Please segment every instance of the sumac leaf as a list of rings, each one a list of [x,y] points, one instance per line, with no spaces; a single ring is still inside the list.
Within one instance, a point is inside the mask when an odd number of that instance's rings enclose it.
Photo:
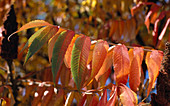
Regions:
[[[75,33],[72,31],[69,30],[65,31],[61,32],[61,33],[58,37],[58,39],[57,39],[53,49],[52,62],[52,69],[53,77],[53,81],[57,83],[56,80],[57,72],[60,70],[63,63],[64,57],[67,49]]]
[[[157,50],[153,50],[152,52],[147,52],[146,59],[146,64],[148,69],[149,77],[149,85],[147,91],[147,96],[148,96],[152,88],[159,73],[160,68],[162,59],[163,57],[163,53],[162,53]]]
[[[116,78],[116,84],[119,85],[121,83],[126,84],[127,82],[129,71],[130,65],[130,61],[128,53],[128,51],[125,45],[118,45],[114,48],[113,53],[113,64],[115,72]]]
[[[84,80],[83,77],[85,74],[87,67],[87,62],[90,49],[91,42],[89,37],[87,37],[84,35],[81,36],[77,38],[73,47],[71,61],[71,70],[74,81],[76,84],[78,90],[80,90],[81,86],[81,84],[83,84],[82,80],[83,81]]]

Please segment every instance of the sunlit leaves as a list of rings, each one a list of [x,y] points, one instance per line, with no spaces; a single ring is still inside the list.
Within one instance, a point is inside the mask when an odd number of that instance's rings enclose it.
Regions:
[[[60,69],[62,65],[64,59],[65,53],[74,35],[74,32],[72,31],[66,30],[68,31],[65,31],[61,32],[61,33],[55,43],[53,51],[52,60],[52,65],[53,79],[54,83],[56,81],[56,77],[57,73]]]
[[[118,88],[118,93],[120,97],[120,100],[123,105],[129,106],[133,106],[137,105],[138,101],[137,96],[138,95],[126,86],[123,84],[121,84]]]
[[[119,86],[120,83],[126,84],[127,82],[129,71],[130,65],[130,61],[128,53],[128,51],[125,45],[118,45],[114,48],[113,55],[113,64],[115,72],[116,78],[116,82]]]
[[[160,52],[156,50],[151,51],[153,52],[148,52],[146,56],[146,64],[148,68],[149,78],[149,85],[147,91],[147,96],[148,96],[151,90],[154,86],[155,81],[159,73],[160,68],[162,59],[163,58],[163,54]]]
[[[87,61],[90,49],[91,42],[89,37],[87,37],[83,35],[77,38],[73,47],[72,55],[71,60],[71,70],[73,77],[74,80],[78,89],[79,90],[80,90],[83,79],[83,77],[85,74],[87,65]]]

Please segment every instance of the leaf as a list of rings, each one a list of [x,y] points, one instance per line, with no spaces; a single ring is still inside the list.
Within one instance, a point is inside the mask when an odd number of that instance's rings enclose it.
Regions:
[[[32,21],[24,25],[18,30],[10,35],[8,38],[8,39],[13,35],[16,33],[20,32],[27,29],[41,26],[52,26],[54,25],[50,24],[47,22],[43,20],[35,20],[33,21]]]
[[[61,69],[60,76],[60,80],[63,87],[69,86],[68,85],[70,81],[70,76],[71,78],[70,74],[71,76],[71,70],[69,68],[68,69],[64,63],[63,62]]]
[[[79,90],[80,90],[83,79],[82,78],[86,71],[85,72],[87,65],[87,61],[90,49],[91,42],[89,37],[87,37],[84,35],[81,36],[77,38],[73,47],[71,61],[71,70],[74,81],[75,82],[78,89]]]
[[[71,58],[73,46],[76,40],[79,36],[80,35],[76,34],[75,35],[72,40],[68,47],[66,52],[65,55],[65,60],[64,58],[66,66],[69,68],[71,68]]]
[[[38,104],[41,100],[45,90],[46,90],[46,87],[44,86],[40,86],[37,88],[37,92],[34,93],[34,97],[35,96],[33,99],[31,104],[33,105],[31,106],[37,106]]]
[[[101,101],[99,101],[97,106],[102,106],[106,105],[107,101],[107,89],[104,89],[103,92],[103,94],[100,100]]]
[[[103,63],[107,55],[107,53],[109,46],[107,42],[102,40],[99,40],[96,44],[94,48],[92,62],[92,68],[91,75],[89,79],[90,82],[90,79],[92,83],[92,79],[93,80],[95,76],[98,72],[102,66]]]
[[[48,54],[50,64],[51,62],[51,61],[53,50],[55,43],[58,38],[58,36],[59,36],[61,32],[66,31],[65,29],[59,28],[58,32],[48,41]]]
[[[118,94],[120,98],[121,104],[124,105],[129,106],[133,106],[137,105],[138,101],[137,96],[138,95],[126,86],[124,84],[120,84],[120,86],[118,88]]]
[[[43,30],[40,35],[36,36],[33,40],[33,42],[31,37],[31,40],[32,42],[28,50],[25,60],[25,64],[27,62],[29,58],[39,50],[51,37],[58,31],[58,27],[48,26],[47,25],[46,29]]]
[[[147,96],[148,96],[152,88],[159,73],[160,68],[162,59],[163,58],[163,54],[156,50],[151,51],[153,52],[147,52],[146,59],[146,64],[148,69],[149,77],[149,85],[147,91]]]
[[[91,102],[90,102],[89,106],[96,106],[98,104],[99,100],[99,99],[95,94],[92,98]]]
[[[56,82],[57,84],[56,80],[56,77],[57,73],[60,69],[63,63],[64,57],[67,49],[75,33],[72,31],[69,30],[61,32],[61,34],[59,35],[57,40],[55,44],[53,49],[52,62],[52,67],[53,79],[54,83]]]
[[[71,106],[72,102],[74,98],[74,92],[70,92],[68,95],[64,106]]]
[[[125,45],[118,45],[114,48],[113,53],[113,64],[116,77],[116,84],[119,85],[121,83],[126,84],[127,82],[129,72],[130,66],[130,61],[128,53],[128,51]]]
[[[106,105],[107,106],[115,106],[117,99],[117,87],[114,87],[114,90],[112,86],[112,90],[113,92]]]
[[[102,66],[99,71],[95,77],[95,78],[98,82],[99,77],[104,74],[104,73],[108,71],[108,69],[112,66],[113,62],[112,55],[113,57],[113,48],[116,46],[113,46],[109,48],[107,55],[102,65]]]
[[[44,93],[45,95],[43,97],[42,102],[42,106],[47,106],[48,104],[51,100],[54,93],[54,87],[50,86],[52,87],[48,87],[47,89]],[[45,92],[47,92],[47,94],[45,94]]]
[[[130,88],[135,92],[136,92],[138,87],[139,87],[140,83],[141,69],[142,67],[141,66],[143,58],[144,53],[143,48],[138,47],[134,47],[134,49],[129,51],[132,51],[133,55],[131,56],[133,56],[130,67],[129,82]]]

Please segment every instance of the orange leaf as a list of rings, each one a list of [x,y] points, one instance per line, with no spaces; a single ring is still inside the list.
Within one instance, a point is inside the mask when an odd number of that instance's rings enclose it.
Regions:
[[[113,46],[109,48],[107,55],[104,61],[102,66],[99,71],[95,77],[95,78],[98,82],[99,77],[104,74],[104,73],[108,71],[108,70],[111,66],[113,63],[113,58],[112,60],[113,52],[113,48],[116,46]]]
[[[52,24],[50,24],[47,22],[43,20],[36,20],[32,21],[24,25],[18,30],[10,35],[8,38],[8,39],[13,35],[16,33],[23,31],[23,30],[35,27],[44,26],[52,26]]]
[[[114,48],[113,53],[113,64],[116,77],[116,82],[119,86],[120,83],[126,84],[127,82],[129,71],[130,65],[130,61],[128,53],[128,51],[125,45],[118,45]]]
[[[75,35],[72,40],[67,49],[66,54],[65,52],[65,57],[64,61],[67,67],[70,68],[71,68],[71,58],[73,46],[76,40],[80,35],[76,34]]]
[[[102,66],[103,63],[107,55],[107,53],[109,46],[107,42],[102,40],[99,40],[96,44],[94,48],[93,55],[92,63],[92,67],[91,76],[89,80],[92,80],[98,72]]]
[[[117,87],[114,87],[114,90],[112,86],[112,90],[113,92],[110,98],[109,99],[109,100],[106,105],[107,106],[115,106],[115,104],[117,100]]]
[[[138,95],[126,86],[123,84],[121,84],[118,88],[118,94],[120,98],[121,103],[124,105],[129,106],[133,106],[137,105],[138,101],[137,96]]]
[[[163,54],[157,50],[153,50],[152,52],[147,52],[146,59],[146,64],[148,69],[149,77],[149,85],[147,91],[147,96],[148,96],[152,88],[159,73],[160,68],[162,59],[163,58]]]
[[[103,94],[97,106],[102,106],[106,105],[107,101],[107,92],[106,88],[103,92]]]
[[[141,66],[143,58],[144,52],[142,48],[138,47],[134,47],[134,49],[133,50],[129,50],[133,52],[133,56],[130,67],[129,83],[130,86],[133,91],[136,92],[138,87],[140,83]]]

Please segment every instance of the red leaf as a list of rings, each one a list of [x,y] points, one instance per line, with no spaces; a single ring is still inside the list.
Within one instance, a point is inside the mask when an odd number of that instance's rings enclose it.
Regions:
[[[118,88],[118,94],[120,98],[120,100],[123,106],[124,105],[129,106],[133,106],[137,105],[138,101],[137,96],[137,94],[133,92],[133,91],[123,84],[121,84]]]
[[[147,96],[148,96],[152,88],[159,73],[160,68],[162,59],[163,58],[163,54],[157,50],[153,50],[152,52],[147,52],[146,59],[146,64],[148,69],[149,77],[149,84],[147,92]]]
[[[129,84],[131,89],[135,92],[136,92],[139,85],[140,85],[141,67],[142,62],[144,53],[143,48],[138,47],[134,47],[134,49],[129,51],[134,53],[132,54],[134,55],[130,55],[133,56],[130,67]]]
[[[106,88],[103,92],[103,94],[97,106],[102,106],[106,105],[107,101],[107,92]]]
[[[115,72],[116,78],[116,84],[120,85],[119,84],[121,83],[126,84],[127,82],[129,71],[130,65],[130,61],[128,53],[128,51],[125,45],[118,45],[114,48],[113,53],[113,64]]]

